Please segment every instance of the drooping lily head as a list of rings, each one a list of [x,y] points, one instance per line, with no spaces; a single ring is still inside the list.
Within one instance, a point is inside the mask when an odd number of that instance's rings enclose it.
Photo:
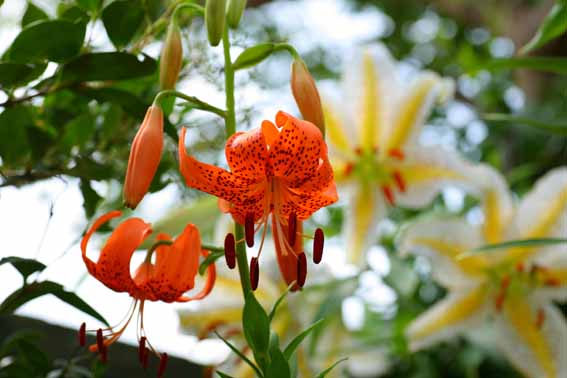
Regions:
[[[332,168],[327,156],[327,148],[319,129],[310,122],[299,120],[284,112],[278,112],[274,123],[265,120],[260,127],[247,132],[236,132],[226,143],[225,152],[230,171],[211,165],[200,162],[186,153],[184,142],[186,130],[182,130],[179,145],[180,169],[188,186],[217,196],[222,210],[230,213],[237,222],[245,226],[247,245],[252,246],[254,242],[254,234],[263,228],[262,237],[263,242],[266,232],[266,225],[271,214],[280,268],[287,283],[300,280],[305,268],[301,239],[301,223],[316,211],[335,202],[337,197]],[[257,258],[252,260],[251,269],[255,271],[257,262]]]
[[[121,216],[121,211],[112,211],[98,218],[84,236],[81,243],[82,257],[90,274],[106,286],[117,292],[127,292],[134,299],[130,310],[123,323],[111,328],[97,330],[97,343],[89,348],[93,351],[98,351],[104,359],[108,346],[118,339],[136,312],[139,319],[140,362],[147,361],[146,339],[143,327],[143,311],[145,301],[182,302],[201,299],[208,295],[213,288],[216,273],[214,264],[209,265],[206,282],[200,293],[191,298],[183,294],[193,288],[199,264],[199,255],[206,257],[209,252],[201,249],[199,230],[192,224],[187,225],[181,234],[174,241],[167,234],[158,234],[156,243],[148,252],[145,259],[136,270],[133,277],[130,272],[130,263],[132,256],[142,243],[152,232],[151,225],[138,218],[130,218],[118,225],[104,245],[96,262],[87,257],[87,245],[93,233],[111,219]],[[167,355],[157,353],[148,342],[151,350],[163,359]]]

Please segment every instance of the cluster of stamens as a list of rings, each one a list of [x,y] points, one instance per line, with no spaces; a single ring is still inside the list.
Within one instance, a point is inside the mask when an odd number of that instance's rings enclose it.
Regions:
[[[86,330],[86,323],[82,323],[79,329],[78,335],[79,343],[82,347],[86,345],[86,337],[87,333],[94,333],[96,336],[96,343],[89,346],[90,352],[98,352],[101,362],[106,363],[108,359],[108,348],[113,343],[121,336],[132,319],[137,307],[139,301],[135,299],[125,318],[113,327],[101,328],[90,330]],[[157,377],[161,377],[164,375],[168,360],[168,353],[160,353],[156,351],[146,337],[143,322],[143,314],[144,300],[140,301],[137,319],[138,324],[137,333],[139,343],[138,350],[139,363],[145,369],[147,369],[150,355],[152,353],[158,357],[160,361],[157,373]]]
[[[344,173],[347,177],[351,175],[357,166],[360,166],[365,158],[372,159],[371,164],[376,171],[385,170],[385,177],[380,177],[381,186],[380,188],[385,198],[389,205],[394,206],[395,204],[395,194],[392,185],[400,192],[403,193],[407,190],[406,182],[402,174],[399,170],[395,169],[391,171],[383,168],[388,165],[386,160],[383,162],[378,160],[378,148],[376,146],[367,156],[361,148],[356,148],[354,153],[359,157],[359,161],[355,163],[348,163],[345,168]],[[392,149],[388,151],[388,157],[400,161],[404,160],[405,156],[402,150],[398,149]],[[360,172],[362,175],[366,176],[367,172]]]
[[[556,287],[560,284],[559,280],[555,277],[550,276],[548,269],[538,265],[534,265],[527,271],[524,264],[520,262],[517,265],[516,263],[513,274],[504,274],[500,280],[498,290],[496,294],[494,302],[496,311],[501,313],[506,299],[509,294],[510,287],[513,280],[527,284],[534,287]],[[536,313],[534,325],[539,329],[542,327],[545,321],[545,313],[543,309],[539,308]]]
[[[287,220],[287,234],[283,236],[280,228],[280,224],[274,219],[274,227],[278,228],[278,235],[281,239],[281,243],[285,245],[285,253],[289,252],[297,257],[297,278],[296,283],[300,288],[304,286],[307,273],[307,260],[304,252],[297,253],[293,247],[296,243],[298,235],[304,238],[313,239],[313,262],[318,265],[322,259],[324,243],[324,234],[321,228],[317,228],[313,236],[301,234],[297,229],[297,214],[291,213]],[[259,280],[259,258],[263,247],[267,229],[267,223],[268,215],[265,215],[260,221],[257,228],[254,222],[254,213],[248,213],[245,218],[245,237],[237,241],[232,233],[227,234],[224,243],[225,257],[228,268],[233,269],[236,265],[236,244],[246,242],[247,247],[253,247],[256,232],[263,228],[260,247],[258,255],[251,258],[249,267],[250,273],[251,290],[256,290]],[[273,209],[273,205],[269,208]]]

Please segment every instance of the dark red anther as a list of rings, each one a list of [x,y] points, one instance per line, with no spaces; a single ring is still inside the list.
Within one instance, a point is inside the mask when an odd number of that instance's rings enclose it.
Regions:
[[[388,152],[389,156],[390,156],[399,160],[403,160],[405,157],[404,152],[399,149],[392,149]]]
[[[291,213],[289,216],[288,221],[288,241],[291,247],[295,245],[297,229],[297,217],[295,213]]]
[[[541,329],[542,325],[543,326],[545,319],[545,313],[542,308],[538,309],[536,316],[536,322],[535,324],[536,328]]]
[[[525,271],[525,267],[523,263],[522,262],[518,262],[515,267],[516,271],[519,273],[523,273]]]
[[[83,322],[80,327],[78,335],[79,341],[79,345],[81,346],[85,346],[86,342],[86,324],[87,323]]]
[[[139,356],[139,360],[140,364],[143,364],[145,352],[146,350],[146,337],[144,336],[142,336],[139,341],[139,346],[138,350]]]
[[[315,264],[319,264],[321,262],[323,254],[324,242],[324,234],[322,229],[321,228],[317,228],[314,235],[313,248],[313,261]]]
[[[104,343],[102,329],[99,328],[97,331],[96,338],[98,352],[101,353],[104,348]]]
[[[234,269],[236,265],[235,254],[235,238],[233,234],[229,233],[230,234],[227,234],[225,238],[224,245],[225,257],[227,265],[230,269]]]
[[[250,276],[251,288],[253,291],[257,289],[259,281],[259,266],[257,257],[253,257],[251,258],[250,267]]]
[[[246,243],[248,247],[253,247],[254,243],[254,213],[248,213],[245,218],[245,235]]]
[[[406,183],[403,177],[399,171],[395,171],[393,174],[393,177],[397,187],[399,191],[403,193],[404,192],[406,191]]]
[[[387,201],[389,205],[393,206],[395,205],[395,201],[393,193],[390,187],[386,186],[384,186],[383,188],[382,186],[382,191],[386,200]]]
[[[352,173],[354,169],[354,165],[351,163],[347,163],[344,168],[344,173],[343,173],[345,177],[347,177]]]
[[[307,262],[305,254],[303,252],[298,255],[297,268],[297,285],[301,288],[304,286],[306,278],[307,272]]]
[[[560,280],[556,278],[549,278],[544,281],[544,285],[552,287],[559,287],[561,284]]]
[[[144,370],[147,369],[149,360],[150,352],[150,351],[146,346],[144,349],[142,364],[142,366]]]
[[[158,377],[162,377],[165,371],[167,365],[168,357],[167,353],[162,353],[160,358],[160,362],[157,375]]]
[[[108,358],[108,347],[105,345],[103,345],[103,347],[100,352],[100,359],[102,363],[106,363]]]

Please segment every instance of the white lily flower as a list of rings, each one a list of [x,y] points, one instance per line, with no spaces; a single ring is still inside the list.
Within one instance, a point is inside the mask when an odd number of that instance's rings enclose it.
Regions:
[[[482,253],[466,253],[472,249],[485,245],[513,240],[545,238],[565,238],[567,229],[567,167],[561,167],[550,172],[538,181],[515,209],[509,194],[502,186],[503,181],[493,170],[490,174],[497,186],[487,187],[484,204],[485,220],[482,225],[474,226],[462,220],[421,219],[408,226],[400,238],[400,251],[428,257],[432,262],[432,273],[435,279],[448,290],[447,296],[415,320],[406,330],[411,349],[416,350],[471,329],[487,320],[492,320],[497,330],[496,341],[514,366],[528,378],[567,378],[567,322],[552,300],[567,301],[567,246],[563,244],[525,245],[499,249]]]
[[[344,79],[343,99],[326,98],[324,109],[325,113],[327,135],[337,184],[348,199],[344,226],[345,244],[349,246],[349,256],[352,263],[360,263],[364,252],[376,238],[376,224],[387,215],[387,204],[416,208],[425,206],[447,185],[465,186],[468,190],[470,178],[465,175],[470,165],[455,152],[434,147],[420,146],[417,141],[421,129],[436,103],[443,102],[450,98],[454,90],[454,82],[429,71],[421,72],[408,82],[401,79],[396,64],[384,46],[378,45],[362,50],[359,56],[349,62]]]

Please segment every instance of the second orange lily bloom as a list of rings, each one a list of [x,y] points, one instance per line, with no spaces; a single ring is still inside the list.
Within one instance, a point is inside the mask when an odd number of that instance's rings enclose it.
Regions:
[[[306,265],[302,242],[302,223],[316,211],[337,201],[337,195],[332,168],[327,156],[327,148],[320,130],[310,122],[299,120],[281,111],[276,114],[275,124],[265,120],[260,127],[247,132],[237,132],[226,142],[225,151],[230,171],[197,160],[186,153],[184,141],[186,129],[182,130],[179,142],[180,169],[187,185],[218,197],[221,209],[232,214],[235,221],[245,226],[247,243],[250,247],[254,241],[254,234],[263,227],[262,244],[266,233],[266,225],[271,215],[273,233],[280,270],[287,283],[297,282],[293,289],[299,289],[305,279]],[[322,232],[317,232],[316,245],[317,249],[322,248]],[[252,258],[251,271],[257,273],[258,257]],[[258,280],[253,272],[251,279],[253,289]]]

